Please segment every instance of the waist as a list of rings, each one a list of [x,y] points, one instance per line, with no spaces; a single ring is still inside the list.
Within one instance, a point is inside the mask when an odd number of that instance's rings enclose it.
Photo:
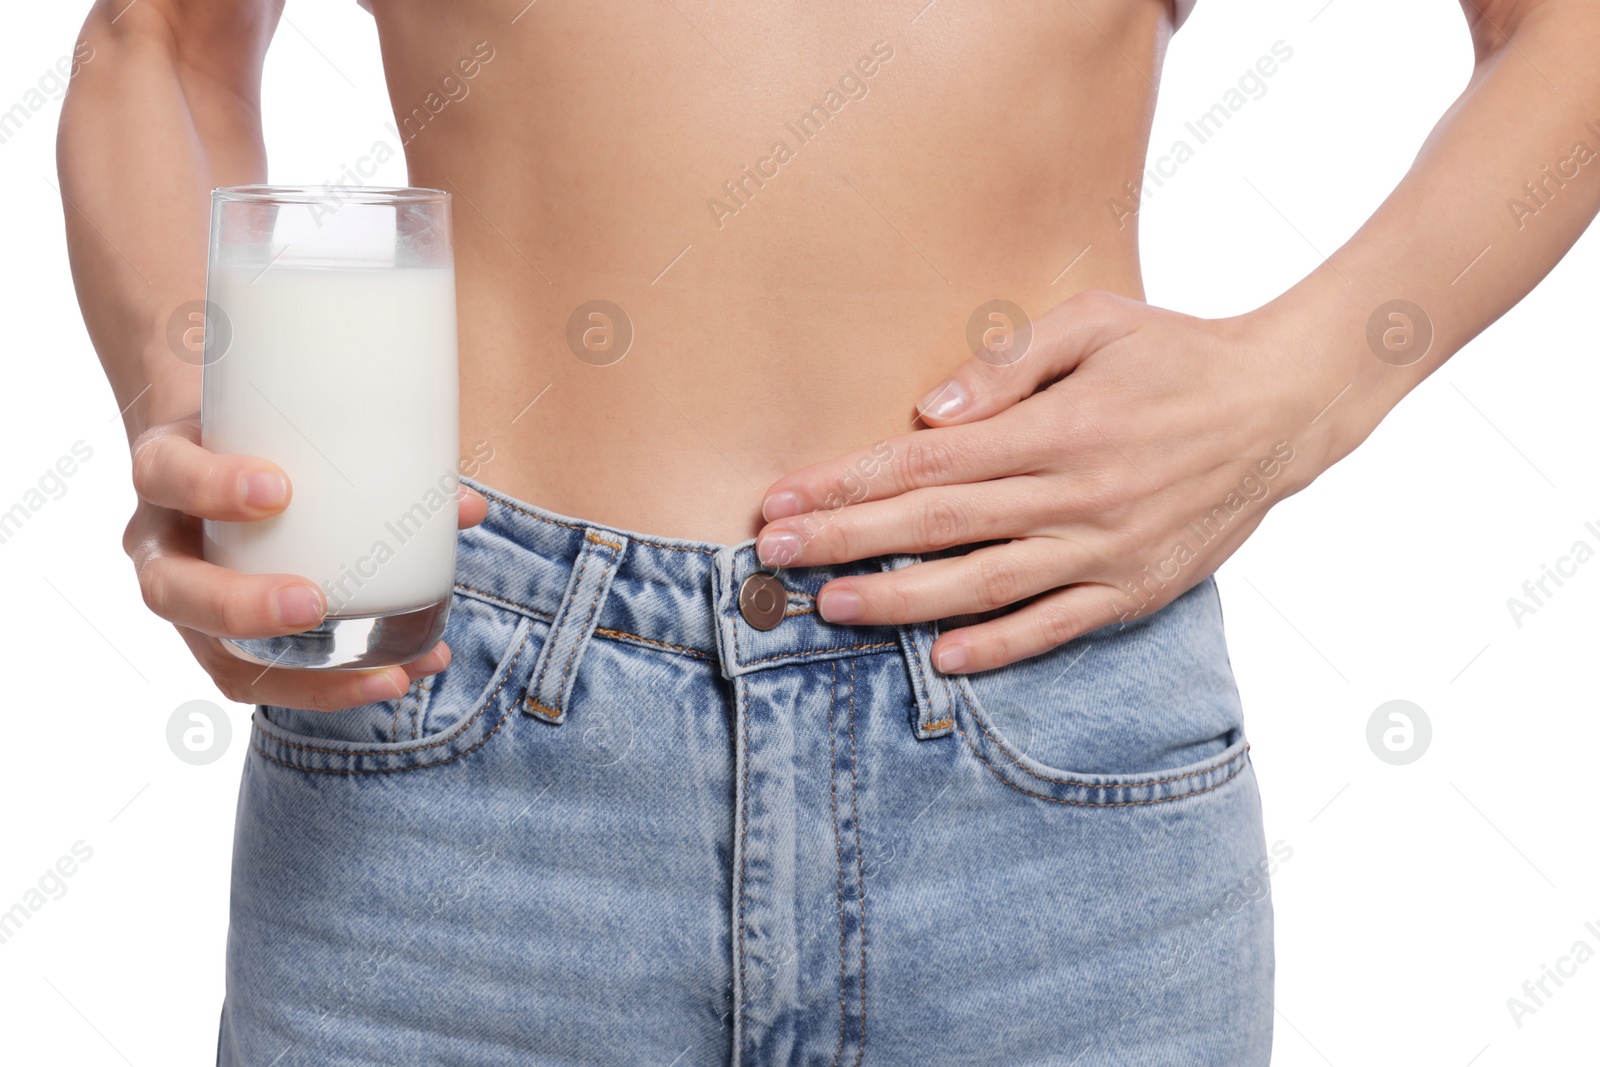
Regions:
[[[516,498],[620,528],[720,543],[740,542],[759,531],[761,496],[773,482],[799,468],[839,457],[918,429],[916,402],[974,355],[974,342],[1007,323],[1019,330],[1082,288],[1099,287],[1136,297],[1142,295],[1136,262],[1107,253],[1080,257],[1081,248],[1048,265],[1031,253],[1027,263],[972,279],[895,288],[868,284],[842,290],[799,268],[786,286],[760,287],[724,281],[650,285],[650,280],[587,274],[581,281],[532,286],[466,272],[459,278],[463,454],[492,453],[481,477]],[[991,308],[998,299],[1013,306],[996,320]]]
[[[824,622],[815,610],[815,595],[824,583],[842,575],[868,573],[906,562],[885,557],[828,567],[798,568],[775,572],[760,567],[751,542],[727,545],[689,539],[659,538],[557,514],[515,498],[472,478],[462,479],[491,502],[486,521],[462,534],[456,579],[458,592],[551,624],[561,612],[593,615],[572,622],[604,637],[720,663],[728,677],[785,664],[899,649],[896,627],[838,626]]]

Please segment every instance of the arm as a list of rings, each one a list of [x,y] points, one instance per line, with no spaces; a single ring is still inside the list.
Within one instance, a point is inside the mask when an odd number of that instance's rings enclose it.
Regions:
[[[820,564],[890,552],[921,552],[988,541],[1003,542],[888,574],[839,579],[822,588],[817,605],[825,619],[846,623],[914,622],[1010,607],[1005,615],[945,633],[934,645],[934,664],[947,673],[985,670],[1046,651],[1085,632],[1159,609],[1211,573],[1254,531],[1268,510],[1357,447],[1406,393],[1523,296],[1556,264],[1600,209],[1600,6],[1590,0],[1464,0],[1478,59],[1468,87],[1435,128],[1405,179],[1354,238],[1299,284],[1255,313],[1204,321],[1095,291],[1080,294],[1033,322],[1032,347],[1014,361],[972,358],[918,405],[928,429],[786,476],[768,490],[758,548],[768,564]]]
[[[443,669],[450,657],[442,644],[412,665],[361,672],[264,671],[229,654],[218,636],[270,636],[306,629],[320,621],[326,600],[313,582],[290,575],[240,575],[201,560],[198,518],[245,521],[277,514],[287,503],[291,487],[279,467],[260,459],[210,453],[199,446],[200,369],[195,354],[172,349],[167,338],[168,320],[181,304],[204,297],[211,188],[221,185],[260,183],[267,175],[259,108],[262,60],[279,16],[273,0],[112,0],[96,4],[85,22],[80,46],[95,57],[75,76],[63,107],[58,138],[58,166],[73,277],[89,334],[122,409],[139,501],[124,538],[147,605],[173,623],[223,693],[232,700],[327,709],[398,697],[414,678]]]
[[[1476,68],[1465,91],[1435,127],[1404,180],[1361,229],[1321,267],[1261,312],[1325,359],[1348,370],[1351,410],[1331,422],[1325,468],[1354,449],[1408,392],[1531,291],[1575,243],[1600,210],[1600,68],[1594,58],[1600,47],[1600,7],[1584,0],[1461,0],[1476,48]],[[1431,349],[1417,362],[1399,367],[1374,358],[1366,342],[1367,323],[1377,308],[1393,299],[1405,299],[1423,308],[1433,335]],[[1415,350],[1394,352],[1393,362],[1403,363],[1423,354]],[[1335,346],[1311,343],[1316,336],[1339,339]]]
[[[166,344],[167,317],[181,304],[204,296],[210,188],[265,181],[267,167],[258,107],[261,64],[278,17],[269,0],[231,0],[215,4],[186,0],[106,0],[93,7],[80,37],[96,58],[74,77],[62,110],[57,150],[70,262],[86,326],[116,395],[130,441],[149,428],[191,415],[199,408],[200,367],[177,357]]]

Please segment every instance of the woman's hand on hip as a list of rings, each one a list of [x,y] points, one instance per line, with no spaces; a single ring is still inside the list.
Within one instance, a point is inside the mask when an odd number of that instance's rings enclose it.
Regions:
[[[996,319],[995,346],[972,358],[917,404],[925,428],[790,474],[769,487],[757,549],[767,566],[823,565],[882,555],[978,546],[892,572],[836,579],[819,591],[818,611],[832,623],[901,624],[1006,610],[994,617],[944,633],[934,645],[934,666],[948,674],[981,671],[1043,653],[1086,632],[1158,610],[1211,573],[1252,533],[1273,504],[1310,483],[1335,457],[1327,420],[1318,419],[1348,384],[1331,366],[1253,316],[1205,321],[1095,290],[1071,298],[1029,326]]]

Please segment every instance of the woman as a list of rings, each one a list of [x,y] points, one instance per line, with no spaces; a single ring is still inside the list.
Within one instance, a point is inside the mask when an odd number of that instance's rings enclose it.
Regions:
[[[97,58],[77,75],[61,120],[61,177],[79,299],[127,421],[140,504],[125,538],[146,597],[231,699],[258,705],[239,809],[220,1063],[1267,1063],[1273,1010],[1268,848],[1211,574],[1280,501],[1354,449],[1408,390],[1529,291],[1600,209],[1584,167],[1600,149],[1600,12],[1576,0],[1464,2],[1478,58],[1472,81],[1372,221],[1289,292],[1249,315],[1205,321],[1144,305],[1135,226],[1160,61],[1179,11],[1162,0],[783,5],[374,4],[396,125],[339,179],[403,149],[413,183],[454,193],[461,320],[463,493],[458,581],[445,644],[403,668],[331,673],[264,670],[230,656],[218,638],[276,636],[316,625],[327,596],[301,576],[232,574],[198,560],[195,518],[258,521],[291,506],[288,479],[265,458],[208,454],[197,442],[199,371],[165,346],[172,311],[202,294],[209,189],[264,180],[259,67],[280,12],[269,0],[144,0],[97,6],[83,34]]]

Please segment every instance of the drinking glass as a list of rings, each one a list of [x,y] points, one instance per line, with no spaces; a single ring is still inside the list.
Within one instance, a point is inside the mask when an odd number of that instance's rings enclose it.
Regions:
[[[203,356],[202,445],[211,451],[259,456],[280,465],[291,482],[290,502],[280,514],[257,522],[203,522],[203,557],[244,574],[295,574],[315,581],[327,596],[328,616],[314,629],[282,637],[224,640],[234,653],[254,662],[294,668],[358,668],[403,663],[432,649],[444,631],[454,579],[457,524],[458,402],[456,310],[449,193],[421,188],[241,186],[213,190]]]

